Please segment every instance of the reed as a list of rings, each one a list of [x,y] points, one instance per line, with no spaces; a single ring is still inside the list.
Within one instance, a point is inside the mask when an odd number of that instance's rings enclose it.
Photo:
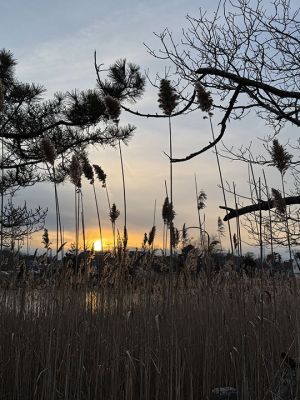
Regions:
[[[0,290],[0,303],[1,321],[0,328],[1,357],[0,370],[0,397],[14,399],[91,399],[104,398],[108,400],[126,399],[157,399],[178,400],[207,398],[214,387],[233,386],[238,388],[241,399],[270,399],[282,370],[281,352],[294,359],[297,354],[299,318],[299,284],[289,279],[275,279],[265,276],[248,279],[230,271],[230,277],[224,274],[210,275],[204,273],[195,278],[179,275],[172,290],[168,278],[162,275],[153,275],[146,278],[107,280],[104,274],[102,284],[90,286],[86,284],[67,285],[66,279],[58,286],[35,287],[28,282],[20,288]],[[260,320],[262,303],[264,320]],[[264,291],[260,291],[262,278]],[[171,290],[175,293],[170,301]],[[105,262],[108,267],[112,260]]]
[[[168,116],[169,138],[169,156],[170,160],[169,164],[170,172],[170,205],[171,203],[170,211],[173,207],[173,167],[172,160],[173,156],[172,135],[172,130],[171,117],[172,113],[178,104],[178,99],[179,97],[174,87],[172,86],[170,81],[166,79],[162,79],[160,82],[159,94],[158,99],[159,106],[163,111],[166,116]],[[170,216],[170,222],[169,226],[170,232],[170,261],[172,260],[173,248],[172,236],[173,224],[173,220]],[[170,266],[170,270],[172,270],[172,266]]]

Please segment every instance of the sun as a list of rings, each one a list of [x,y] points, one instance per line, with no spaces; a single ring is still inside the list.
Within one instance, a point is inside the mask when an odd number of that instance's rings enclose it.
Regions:
[[[94,250],[97,252],[102,251],[102,243],[100,239],[98,241],[97,239],[94,243]]]

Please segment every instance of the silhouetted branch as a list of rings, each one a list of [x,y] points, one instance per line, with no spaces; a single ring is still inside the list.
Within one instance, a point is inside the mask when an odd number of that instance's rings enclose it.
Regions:
[[[174,163],[187,161],[203,153],[216,145],[222,138],[226,130],[226,125],[238,96],[242,88],[243,87],[239,84],[236,88],[232,97],[229,103],[229,105],[225,114],[220,124],[221,125],[221,129],[220,133],[216,139],[208,145],[204,147],[200,150],[189,155],[183,158],[176,159],[172,158],[171,161]]]
[[[266,201],[261,201],[255,204],[243,207],[239,209],[235,209],[228,207],[223,206],[219,206],[219,208],[227,210],[228,212],[226,216],[222,219],[225,221],[229,220],[238,216],[261,210],[268,210],[272,208],[275,208],[275,203],[273,199],[270,199]],[[300,196],[289,196],[291,197],[287,197],[283,198],[285,205],[289,205],[300,204]]]

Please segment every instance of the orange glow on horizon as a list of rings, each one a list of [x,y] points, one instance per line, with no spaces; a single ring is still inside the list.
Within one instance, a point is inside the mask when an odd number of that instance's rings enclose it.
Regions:
[[[99,232],[97,228],[86,228],[86,245],[87,249],[92,249],[93,245],[96,251],[105,251],[109,251],[113,250],[113,238],[112,233],[110,229],[102,229],[102,244],[99,236]],[[141,248],[144,234],[143,232],[135,231],[129,231],[129,235],[128,248]],[[71,244],[75,244],[75,238],[74,231],[70,230],[65,230],[64,233],[63,241],[67,242],[64,248],[65,252],[66,252],[71,248]],[[30,246],[32,250],[36,248],[42,249],[41,239],[42,235],[42,231],[37,233],[33,234]],[[49,238],[52,243],[51,247],[55,250],[55,245],[56,231],[52,230],[49,230]],[[162,248],[162,239],[158,234],[155,239],[154,248]],[[83,248],[83,242],[81,234],[80,235],[79,246],[82,251]],[[101,246],[100,250],[95,245],[97,242]],[[117,236],[116,238],[116,245],[117,243]]]

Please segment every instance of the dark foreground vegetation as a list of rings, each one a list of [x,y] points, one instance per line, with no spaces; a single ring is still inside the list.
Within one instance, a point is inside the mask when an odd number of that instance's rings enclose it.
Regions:
[[[223,386],[237,387],[241,399],[272,399],[272,393],[276,392],[288,359],[282,359],[283,352],[293,359],[298,355],[299,343],[299,285],[296,278],[272,276],[259,272],[252,278],[228,268],[218,273],[201,272],[193,277],[186,268],[179,274],[154,274],[147,271],[143,276],[132,278],[124,273],[127,265],[123,264],[124,271],[120,268],[105,276],[97,283],[89,283],[86,275],[58,276],[39,282],[29,274],[25,279],[12,282],[1,289],[0,310],[0,399],[7,399],[171,399],[208,399],[213,388]]]

